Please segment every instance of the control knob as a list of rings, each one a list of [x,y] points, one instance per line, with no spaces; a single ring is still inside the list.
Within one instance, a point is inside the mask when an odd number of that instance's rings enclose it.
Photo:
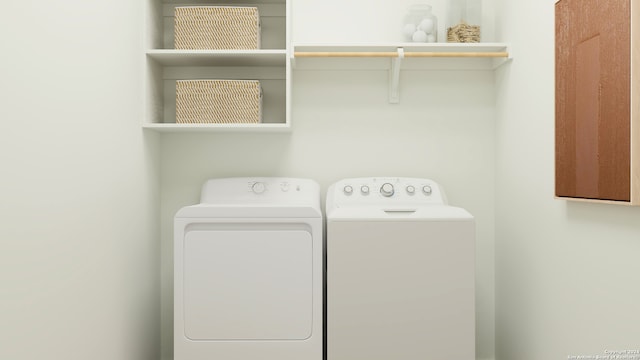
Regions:
[[[344,186],[343,191],[346,195],[351,195],[353,192],[353,187],[349,185],[345,185],[347,186]]]
[[[432,191],[432,188],[428,185],[424,185],[426,186],[423,186],[422,190],[424,194],[428,196],[431,195]]]
[[[390,197],[391,196],[394,194],[394,186],[390,183],[385,183],[381,186],[380,190],[381,194],[386,197]]]
[[[257,194],[261,194],[265,192],[266,188],[266,185],[262,182],[256,182],[252,185],[252,189],[253,193]]]
[[[369,186],[366,185],[362,185],[360,190],[363,195],[367,195],[369,194],[370,190]]]

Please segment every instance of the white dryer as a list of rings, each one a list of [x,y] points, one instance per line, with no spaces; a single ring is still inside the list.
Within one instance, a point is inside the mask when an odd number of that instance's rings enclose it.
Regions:
[[[203,186],[200,204],[181,208],[175,216],[174,311],[174,359],[179,360],[232,359],[245,360],[321,360],[323,355],[323,254],[322,217],[318,184],[311,180],[288,178],[228,178],[210,180]]]
[[[402,178],[356,178],[339,181],[328,189],[326,205],[327,225],[327,320],[327,360],[407,360],[412,359],[475,360],[475,307],[474,303],[475,231],[474,217],[463,209],[447,205],[444,193],[438,184],[428,179]]]

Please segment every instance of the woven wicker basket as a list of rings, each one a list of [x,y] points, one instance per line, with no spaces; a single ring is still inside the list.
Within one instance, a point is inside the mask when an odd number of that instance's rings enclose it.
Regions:
[[[454,43],[476,43],[480,42],[480,26],[476,25],[470,25],[464,22],[458,24],[447,29],[447,42]]]
[[[253,80],[178,80],[176,84],[176,123],[260,123],[262,116],[262,94],[259,81]]]
[[[260,49],[260,21],[258,9],[254,7],[210,6],[191,6],[187,7],[175,7],[174,45],[175,49],[245,50]]]

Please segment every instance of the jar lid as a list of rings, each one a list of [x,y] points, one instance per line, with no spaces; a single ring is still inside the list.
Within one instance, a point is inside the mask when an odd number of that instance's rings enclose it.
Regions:
[[[427,4],[414,4],[409,6],[409,11],[416,12],[426,12],[431,11],[432,7],[431,5]]]

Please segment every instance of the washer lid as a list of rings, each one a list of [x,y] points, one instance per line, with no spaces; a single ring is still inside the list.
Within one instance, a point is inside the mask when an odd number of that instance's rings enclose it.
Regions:
[[[361,207],[352,207],[334,208],[327,213],[327,219],[333,221],[339,221],[370,220],[378,222],[385,221],[473,221],[474,219],[472,215],[464,209],[446,205],[430,205],[432,206],[408,207],[379,207],[375,206]]]

